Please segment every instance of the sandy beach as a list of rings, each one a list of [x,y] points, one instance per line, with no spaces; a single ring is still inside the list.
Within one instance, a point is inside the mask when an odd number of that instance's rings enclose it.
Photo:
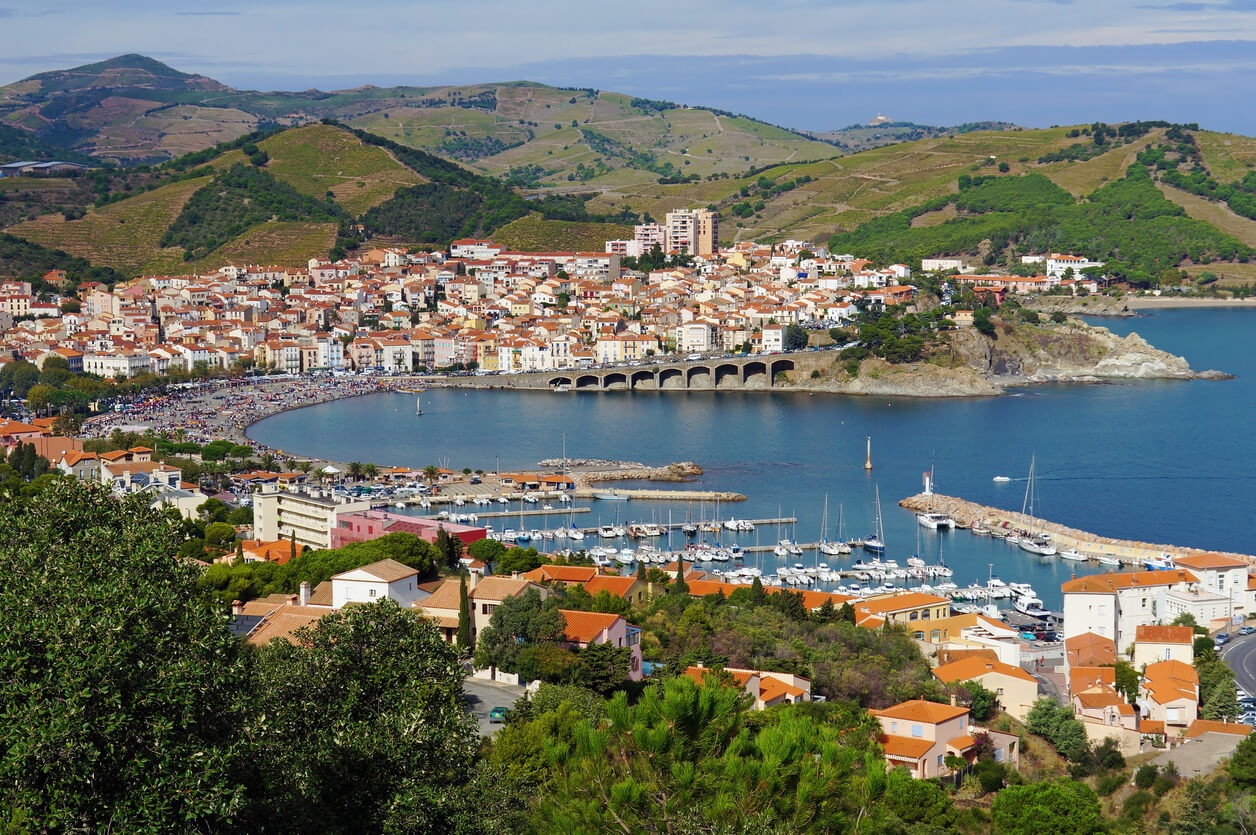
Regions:
[[[203,444],[213,440],[229,440],[237,444],[247,444],[260,452],[276,452],[248,439],[245,434],[247,427],[263,418],[282,412],[340,399],[393,390],[397,381],[371,378],[313,378],[270,380],[255,378],[244,380],[216,381],[199,388],[179,391],[139,399],[122,410],[90,419],[84,427],[84,434],[95,437],[107,436],[116,429],[132,429],[143,427],[159,434],[175,435],[181,432],[184,439]]]

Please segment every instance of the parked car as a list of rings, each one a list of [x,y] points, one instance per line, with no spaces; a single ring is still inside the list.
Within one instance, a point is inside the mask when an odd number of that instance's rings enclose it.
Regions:
[[[490,723],[504,723],[509,713],[509,708],[502,706],[496,706],[491,709],[489,713],[489,719]]]
[[[1231,640],[1230,636],[1226,633],[1220,633],[1214,637],[1214,643],[1218,646],[1223,646]]]
[[[1244,625],[1237,630],[1237,635],[1244,636],[1256,633],[1256,627]]]

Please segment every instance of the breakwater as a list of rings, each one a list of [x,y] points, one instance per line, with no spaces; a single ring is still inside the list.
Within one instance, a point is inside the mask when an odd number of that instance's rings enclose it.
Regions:
[[[944,512],[967,526],[977,521],[988,527],[1003,527],[1024,530],[1031,529],[1050,534],[1055,545],[1061,550],[1073,548],[1089,557],[1106,556],[1120,560],[1123,565],[1137,566],[1145,559],[1167,554],[1174,557],[1212,553],[1217,553],[1255,563],[1256,557],[1245,554],[1219,552],[1205,549],[1108,537],[1040,519],[1032,519],[1026,514],[978,504],[954,497],[937,494],[930,495],[922,493],[901,500],[900,505],[908,510]]]

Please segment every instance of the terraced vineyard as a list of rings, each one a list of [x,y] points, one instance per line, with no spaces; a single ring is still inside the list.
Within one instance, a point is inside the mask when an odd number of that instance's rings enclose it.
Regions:
[[[605,241],[632,237],[633,227],[615,224],[573,222],[542,219],[539,215],[534,214],[527,217],[516,220],[493,233],[493,240],[509,249],[519,251],[603,251]]]
[[[255,226],[239,237],[217,249],[203,260],[208,264],[257,264],[290,267],[305,267],[312,257],[325,257],[335,241],[337,225],[332,223],[272,222]]]
[[[181,249],[162,249],[159,245],[162,236],[194,192],[209,182],[209,176],[173,183],[99,209],[90,209],[82,219],[66,222],[61,214],[52,214],[8,228],[12,234],[87,259],[96,265],[112,267],[125,275],[178,272],[184,269]]]

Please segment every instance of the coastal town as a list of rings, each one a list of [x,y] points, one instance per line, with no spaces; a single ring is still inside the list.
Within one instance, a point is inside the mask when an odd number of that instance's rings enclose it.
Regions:
[[[868,260],[798,240],[768,247],[750,243],[718,247],[718,217],[705,209],[669,212],[665,223],[637,225],[634,240],[607,241],[606,252],[510,252],[488,240],[455,240],[445,252],[376,246],[338,261],[314,259],[304,269],[228,264],[209,274],[143,277],[111,287],[91,282],[70,289],[63,272],[49,272],[38,289],[29,282],[0,282],[0,364],[26,359],[41,368],[46,357],[60,356],[69,370],[119,380],[173,371],[257,369],[293,374],[469,372],[492,374],[575,369],[642,362],[650,358],[781,352],[808,345],[796,329],[841,328],[854,322],[861,312],[911,304],[918,292],[911,267],[899,263],[876,269]],[[1010,294],[1099,292],[1103,266],[1072,255],[1023,256],[1041,275],[989,275],[960,258],[925,259],[923,272],[948,276],[943,301],[968,289],[1000,302]],[[972,309],[955,311],[955,325],[972,325]],[[660,265],[637,268],[639,260]]]

